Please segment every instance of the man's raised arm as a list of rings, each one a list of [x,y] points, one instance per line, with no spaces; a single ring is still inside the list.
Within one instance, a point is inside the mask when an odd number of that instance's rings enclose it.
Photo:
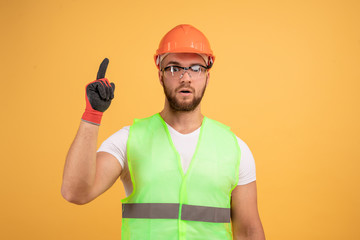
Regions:
[[[63,175],[63,180],[61,190],[63,197],[68,201],[77,204],[84,204],[92,200],[105,191],[114,183],[121,173],[121,166],[115,157],[108,153],[96,153],[97,142],[99,127],[103,113],[110,105],[111,101],[114,97],[115,84],[110,82],[105,78],[105,74],[109,60],[106,57],[101,64],[98,72],[97,79],[86,86],[86,92],[85,96],[86,102],[86,108],[84,113],[77,133],[67,155]]]

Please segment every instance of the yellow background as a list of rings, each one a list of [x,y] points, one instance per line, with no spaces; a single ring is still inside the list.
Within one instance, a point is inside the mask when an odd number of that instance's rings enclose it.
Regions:
[[[360,239],[359,221],[360,211],[359,175],[360,115],[359,111],[360,69],[360,2],[355,0],[311,1],[187,1],[82,1],[78,0],[48,1],[4,1],[0,2],[1,45],[1,165],[0,170],[1,186],[0,239],[120,239],[121,213],[121,200],[125,195],[120,180],[104,194],[87,205],[79,206],[68,203],[62,197],[60,191],[65,156],[77,130],[84,107],[84,89],[86,84],[95,79],[99,64],[105,56],[111,60],[106,76],[116,84],[115,99],[103,118],[98,144],[124,126],[131,124],[133,118],[145,117],[162,110],[164,98],[153,60],[153,55],[162,36],[173,27],[181,23],[189,23],[203,31],[210,41],[216,57],[209,85],[202,104],[203,114],[231,126],[235,133],[249,145],[256,160],[259,210],[267,239],[281,240],[314,239]]]

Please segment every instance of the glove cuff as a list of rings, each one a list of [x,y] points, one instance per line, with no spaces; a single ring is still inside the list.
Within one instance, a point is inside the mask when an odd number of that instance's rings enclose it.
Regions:
[[[103,112],[98,111],[91,109],[86,109],[82,116],[82,120],[89,123],[96,125],[100,125],[103,113]]]

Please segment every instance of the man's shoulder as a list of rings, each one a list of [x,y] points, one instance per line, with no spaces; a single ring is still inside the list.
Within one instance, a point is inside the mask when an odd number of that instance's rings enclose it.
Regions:
[[[132,125],[140,123],[147,123],[147,122],[157,118],[158,120],[159,116],[159,113],[155,113],[157,114],[154,114],[150,116],[142,118],[134,118],[134,120]]]
[[[113,139],[114,141],[114,139],[125,138],[123,137],[127,138],[129,134],[129,132],[130,126],[124,126],[124,127],[112,134],[109,138],[109,139]]]
[[[230,131],[230,127],[223,123],[213,119],[206,117],[206,121],[209,122],[214,126],[216,126],[223,129]]]
[[[222,128],[226,130],[232,134],[237,140],[238,144],[239,144],[240,148],[248,148],[247,144],[240,138],[231,130],[230,126],[227,125],[223,123],[213,119],[211,119],[207,117],[207,121],[212,122],[214,126],[219,126],[217,127]]]

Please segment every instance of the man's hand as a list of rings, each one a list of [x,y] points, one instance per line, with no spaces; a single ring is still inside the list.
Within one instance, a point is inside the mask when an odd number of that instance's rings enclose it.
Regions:
[[[86,92],[85,96],[86,102],[86,106],[85,111],[82,117],[82,120],[96,125],[100,125],[101,120],[103,112],[107,110],[111,103],[111,101],[114,97],[114,93],[115,87],[114,83],[109,83],[108,79],[104,78],[109,61],[106,57],[101,64],[98,71],[97,76],[97,80],[89,83],[86,87]]]

